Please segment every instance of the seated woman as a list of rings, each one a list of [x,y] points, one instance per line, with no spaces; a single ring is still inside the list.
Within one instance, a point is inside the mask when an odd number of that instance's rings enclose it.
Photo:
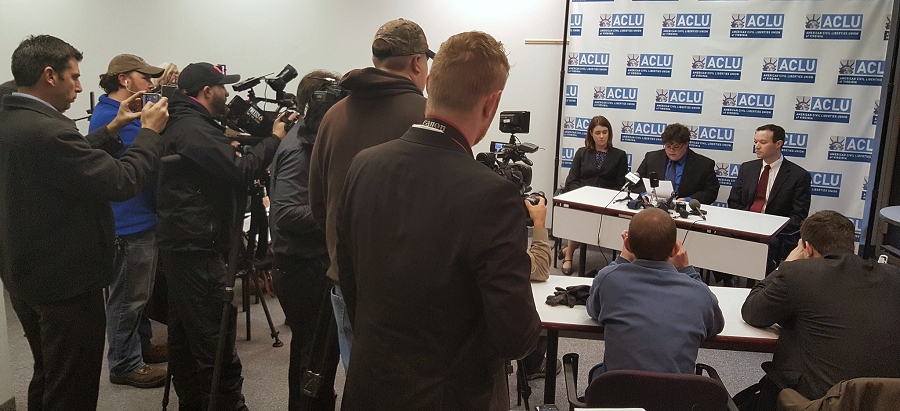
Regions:
[[[585,147],[579,148],[575,154],[564,188],[566,192],[585,186],[591,186],[612,189],[621,188],[625,182],[625,176],[628,171],[627,156],[623,150],[614,148],[612,142],[614,136],[609,120],[603,116],[594,116],[590,122],[585,140]],[[562,272],[568,276],[571,272],[573,253],[580,243],[570,240],[567,247],[559,251],[557,258],[563,260]]]

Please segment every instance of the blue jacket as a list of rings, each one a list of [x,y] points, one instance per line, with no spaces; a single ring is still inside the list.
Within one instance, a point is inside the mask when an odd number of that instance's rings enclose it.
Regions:
[[[586,305],[588,314],[604,327],[605,357],[601,371],[624,369],[672,373],[693,374],[699,347],[702,341],[721,332],[724,327],[724,319],[716,297],[702,281],[692,265],[677,271],[670,263],[663,261],[637,260],[631,263],[620,257],[616,262],[602,269],[594,279]]]
[[[111,206],[114,214],[116,236],[120,236],[139,233],[155,228],[157,224],[157,220],[155,212],[155,183],[150,183],[139,193],[131,199],[121,202],[112,202]],[[110,123],[116,117],[121,103],[104,94],[100,96],[90,119],[89,132],[92,132]],[[125,146],[114,156],[119,159],[126,149],[131,146],[141,128],[140,120],[136,119],[121,130],[119,136]],[[155,175],[150,178],[155,182]]]

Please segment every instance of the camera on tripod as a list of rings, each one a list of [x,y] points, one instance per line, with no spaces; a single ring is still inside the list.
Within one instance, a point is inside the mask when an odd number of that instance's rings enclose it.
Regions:
[[[228,113],[226,117],[226,125],[232,129],[258,137],[266,137],[272,134],[272,128],[275,119],[281,111],[296,108],[295,95],[283,91],[287,84],[298,76],[298,72],[289,63],[275,77],[269,77],[272,73],[262,76],[249,78],[231,86],[235,92],[247,91],[249,96],[245,99],[239,96],[235,96],[228,105]],[[253,89],[264,81],[276,94],[274,99],[257,97]],[[260,103],[271,103],[277,105],[277,109],[273,111],[266,111],[260,107]]]

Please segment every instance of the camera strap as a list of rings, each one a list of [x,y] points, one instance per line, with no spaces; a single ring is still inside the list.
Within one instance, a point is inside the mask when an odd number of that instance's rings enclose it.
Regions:
[[[414,125],[414,127],[421,128],[440,133],[454,141],[462,150],[474,158],[474,154],[468,142],[462,134],[453,124],[445,120],[433,116],[425,119],[421,125]]]

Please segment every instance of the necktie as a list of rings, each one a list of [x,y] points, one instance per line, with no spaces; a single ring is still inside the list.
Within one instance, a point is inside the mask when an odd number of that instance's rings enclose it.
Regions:
[[[669,181],[673,182],[673,186],[676,179],[676,163],[669,160],[668,165],[665,177],[666,180]]]
[[[766,193],[768,184],[770,165],[765,165],[762,173],[760,176],[758,184],[754,201],[751,206],[750,209],[751,212],[762,212],[765,203],[766,197]]]

